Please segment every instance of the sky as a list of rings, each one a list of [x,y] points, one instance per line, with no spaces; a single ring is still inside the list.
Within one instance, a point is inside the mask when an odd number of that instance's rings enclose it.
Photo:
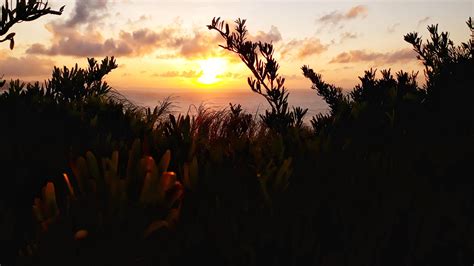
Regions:
[[[348,90],[358,83],[358,79],[368,68],[413,71],[420,71],[419,77],[423,79],[423,70],[410,45],[403,40],[403,34],[415,31],[420,33],[425,40],[428,36],[426,25],[439,24],[440,30],[449,32],[455,44],[468,40],[470,33],[464,21],[474,14],[474,1],[365,1],[266,1],[260,0],[234,1],[168,0],[49,0],[50,5],[54,10],[66,5],[62,16],[49,15],[31,22],[25,22],[14,26],[9,32],[16,32],[14,49],[10,50],[7,42],[0,43],[0,73],[6,79],[20,79],[26,81],[42,81],[50,77],[53,66],[86,66],[86,57],[93,57],[99,60],[107,56],[115,56],[119,67],[107,76],[108,83],[118,90],[199,91],[249,90],[246,77],[251,74],[237,56],[219,47],[224,42],[218,33],[207,29],[213,17],[220,17],[231,24],[238,18],[246,19],[250,40],[270,42],[275,46],[275,55],[280,65],[280,74],[286,78],[286,87],[293,89],[308,89],[312,84],[302,76],[301,66],[308,65],[323,76],[326,81]]]

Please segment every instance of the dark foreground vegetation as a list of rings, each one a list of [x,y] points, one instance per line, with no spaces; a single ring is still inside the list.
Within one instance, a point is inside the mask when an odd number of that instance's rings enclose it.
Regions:
[[[472,177],[474,158],[474,113],[473,108],[474,40],[456,46],[435,26],[429,26],[430,40],[423,42],[416,33],[407,34],[404,39],[413,46],[425,68],[426,85],[417,85],[415,73],[397,72],[368,70],[360,79],[360,83],[348,94],[326,81],[307,65],[301,71],[313,84],[312,89],[328,103],[331,112],[312,118],[310,126],[302,123],[306,110],[288,107],[288,93],[280,76],[271,44],[246,41],[245,21],[238,20],[234,32],[217,18],[208,27],[222,35],[226,44],[223,48],[238,54],[254,75],[248,81],[252,90],[266,98],[271,108],[258,119],[244,112],[239,105],[231,105],[229,110],[216,111],[203,108],[194,116],[170,115],[167,101],[152,110],[134,106],[109,87],[102,79],[117,66],[113,58],[106,58],[99,63],[89,58],[89,68],[55,68],[51,79],[42,84],[25,84],[13,80],[0,96],[0,163],[1,263],[47,265],[398,265],[471,265],[474,261],[474,183]],[[469,18],[468,27],[472,31],[474,26]]]

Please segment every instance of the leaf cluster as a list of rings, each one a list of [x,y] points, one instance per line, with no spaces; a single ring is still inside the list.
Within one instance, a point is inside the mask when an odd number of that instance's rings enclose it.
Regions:
[[[222,36],[227,44],[219,46],[238,55],[241,60],[253,74],[253,77],[248,77],[247,81],[252,91],[264,97],[271,107],[270,111],[266,110],[264,115],[260,115],[263,121],[269,127],[281,132],[291,126],[301,126],[301,121],[307,110],[297,109],[290,110],[288,107],[288,99],[289,93],[284,84],[286,79],[278,74],[279,66],[277,61],[274,57],[274,49],[273,44],[259,41],[255,42],[248,39],[248,31],[245,24],[247,20],[238,18],[235,22],[235,26],[234,31],[230,32],[230,26],[219,18],[213,18],[210,25],[207,26],[209,30],[215,30]]]
[[[52,10],[47,1],[39,0],[16,0],[16,4],[14,5],[9,4],[10,0],[5,0],[4,4],[1,8],[0,31],[0,36],[5,35],[15,24],[20,23],[26,21],[32,21],[49,14],[57,15],[61,15],[64,10],[64,5],[58,10]],[[9,40],[10,42],[10,49],[13,49],[14,45],[14,39],[15,33],[10,33],[4,38],[0,40],[2,42]]]

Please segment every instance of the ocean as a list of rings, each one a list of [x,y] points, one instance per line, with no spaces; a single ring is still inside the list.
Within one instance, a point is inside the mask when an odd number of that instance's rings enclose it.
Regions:
[[[171,99],[172,105],[171,113],[178,114],[183,114],[192,113],[195,109],[201,105],[211,109],[218,110],[229,108],[229,103],[241,105],[244,111],[254,115],[264,113],[265,109],[270,109],[270,106],[262,96],[252,92],[250,89],[239,91],[221,91],[217,90],[209,91],[171,90],[155,89],[117,89],[115,90],[124,96],[133,103],[139,106],[148,107],[154,107],[167,98]],[[326,113],[330,110],[328,106],[321,97],[317,95],[316,91],[309,89],[295,89],[290,91],[288,100],[290,108],[296,106],[309,109],[304,120],[308,123],[313,116],[322,113]],[[0,88],[0,94],[7,89]]]
[[[201,105],[211,109],[218,110],[225,108],[229,108],[229,103],[236,104],[240,104],[245,111],[252,114],[262,114],[266,109],[270,109],[269,105],[263,97],[249,90],[235,91],[221,91],[217,90],[200,92],[200,91],[167,90],[153,89],[131,90],[119,89],[117,91],[136,105],[147,107],[153,107],[159,104],[159,102],[169,97],[173,103],[172,112],[175,113],[187,114],[188,112],[192,112]],[[309,109],[304,121],[308,122],[315,115],[321,113],[325,113],[329,111],[329,107],[320,96],[317,95],[316,91],[308,89],[291,90],[288,100],[290,106],[297,106]]]

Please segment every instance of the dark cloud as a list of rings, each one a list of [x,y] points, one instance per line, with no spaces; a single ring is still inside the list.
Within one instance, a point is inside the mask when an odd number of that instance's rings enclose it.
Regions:
[[[426,17],[425,17],[419,20],[417,24],[417,27],[424,26],[425,26],[425,25],[430,19],[430,17],[428,16]]]
[[[17,58],[9,56],[4,58],[0,58],[0,76],[3,75],[5,79],[14,78],[34,77],[41,76],[45,76],[51,74],[54,64],[52,60],[47,59],[43,59],[33,56],[28,55],[26,56]]]
[[[313,37],[311,38],[307,38],[300,40],[293,40],[283,45],[281,49],[281,53],[282,59],[290,55],[298,59],[300,59],[314,55],[319,54],[327,50],[328,45],[323,45],[318,38]]]
[[[400,25],[400,23],[396,23],[394,24],[390,25],[392,26],[387,27],[387,31],[388,33],[392,33],[395,32],[396,28]]]
[[[90,24],[97,21],[102,19],[105,14],[103,13],[107,8],[108,0],[77,0],[71,17],[66,21],[63,25],[67,27],[74,27],[78,25],[86,24]]]
[[[405,48],[407,49],[402,49],[397,51],[384,53],[376,52],[370,52],[363,50],[352,50],[348,52],[344,52],[339,54],[330,61],[330,63],[345,63],[366,62],[371,61],[381,63],[390,63],[405,62],[417,59],[413,49]]]
[[[321,23],[324,25],[330,25],[335,26],[342,22],[342,21],[355,19],[356,18],[362,18],[366,17],[367,13],[367,8],[363,5],[358,5],[353,7],[345,13],[339,12],[341,11],[334,11],[331,13],[323,16],[318,19],[317,18],[317,22]]]

